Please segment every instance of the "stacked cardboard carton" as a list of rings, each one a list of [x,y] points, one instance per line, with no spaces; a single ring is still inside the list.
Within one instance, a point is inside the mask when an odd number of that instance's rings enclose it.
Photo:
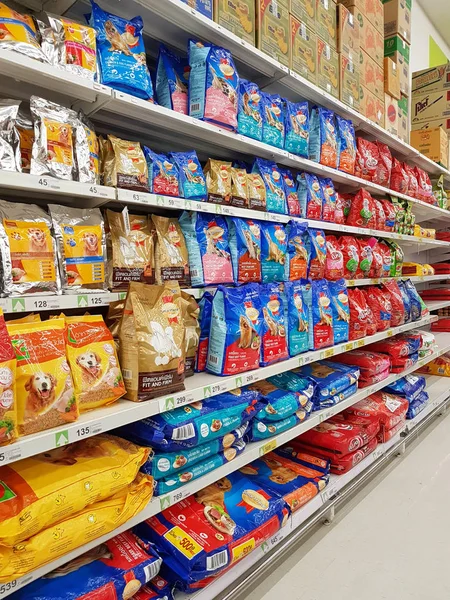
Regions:
[[[346,104],[359,111],[359,95],[360,73],[359,57],[360,49],[360,27],[358,22],[355,17],[345,5],[339,4],[337,8],[338,38],[338,44],[340,75],[340,99]]]

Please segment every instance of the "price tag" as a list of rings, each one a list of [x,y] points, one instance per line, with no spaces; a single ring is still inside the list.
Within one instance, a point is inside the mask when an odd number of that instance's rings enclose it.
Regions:
[[[2,598],[10,594],[13,590],[17,589],[18,581],[19,580],[14,580],[14,581],[4,584],[0,585],[0,598]]]
[[[387,332],[387,337],[392,337],[394,334],[393,330],[391,329],[390,328]]]
[[[0,466],[3,466],[21,459],[22,457],[22,451],[20,446],[15,446],[14,448],[4,449],[0,453]]]
[[[326,350],[322,352],[321,353],[321,359],[326,359],[332,357],[334,354],[334,350],[331,348]]]
[[[325,490],[321,492],[321,497],[323,502],[326,502],[337,494],[338,490],[337,490],[336,486],[328,486]]]
[[[345,345],[345,352],[351,351],[352,350],[354,346],[353,343],[350,342]]]
[[[57,439],[59,433],[59,443],[55,444],[58,446],[65,445],[65,441],[68,437],[70,443],[72,443],[98,434],[102,432],[103,427],[101,421],[94,424],[84,425],[72,429],[68,431],[66,430],[55,434]]]
[[[222,206],[218,204],[216,204],[215,207],[215,213],[218,214],[222,214]]]
[[[377,447],[372,454],[373,458],[374,461],[379,459],[383,454],[383,450],[381,447]]]
[[[356,344],[356,348],[357,347],[359,348],[364,346],[365,344],[365,343],[364,339],[360,339],[362,340],[357,340]]]
[[[96,295],[88,295],[89,306],[99,306],[106,305],[107,303],[106,296]]]
[[[259,456],[263,456],[268,453],[271,452],[276,449],[277,445],[277,441],[278,440],[274,439],[262,446],[259,450]]]
[[[50,298],[31,300],[27,300],[27,305],[32,304],[32,309],[41,310],[60,309],[60,301],[58,297]]]
[[[261,376],[257,373],[251,373],[249,374],[244,376],[247,385],[254,382],[259,381],[259,380]],[[239,378],[236,379],[236,380],[237,381]]]
[[[44,177],[40,177],[38,180],[38,186],[45,189],[49,187],[49,182],[48,178]]]
[[[160,507],[161,511],[162,511],[171,506],[171,499],[170,495],[165,495],[167,496],[161,496],[160,499]]]
[[[316,360],[317,360],[312,354],[311,355],[307,355],[303,357],[303,364],[308,364]]]
[[[355,280],[348,280],[347,284],[350,288],[351,287],[355,286]]]
[[[193,393],[187,393],[185,394],[181,394],[173,397],[161,398],[159,401],[159,406],[160,412],[166,412],[174,409],[181,406],[192,403],[195,399]]]
[[[228,390],[228,386],[225,384],[212,384],[214,385],[205,386],[203,389],[203,395],[204,399],[211,397],[222,392],[224,392]]]

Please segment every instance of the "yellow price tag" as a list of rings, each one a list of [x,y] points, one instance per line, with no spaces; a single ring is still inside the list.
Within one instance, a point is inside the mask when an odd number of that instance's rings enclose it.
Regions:
[[[345,351],[348,352],[346,351],[351,351],[353,348],[353,343],[349,343],[345,345]]]
[[[187,533],[177,526],[175,526],[163,535],[169,543],[176,548],[190,560],[202,551],[201,546]]]
[[[262,456],[276,449],[277,445],[277,441],[278,440],[274,439],[269,442],[263,445],[260,449],[259,455]]]
[[[387,331],[387,337],[392,337],[394,333],[392,329],[391,329]]]
[[[328,358],[333,356],[334,355],[334,351],[331,347],[330,349],[325,350],[324,354],[325,358]]]
[[[356,345],[359,349],[359,347],[363,347],[365,345],[365,341],[363,339],[356,341]]]
[[[349,280],[347,283],[348,286],[355,286],[355,280]]]

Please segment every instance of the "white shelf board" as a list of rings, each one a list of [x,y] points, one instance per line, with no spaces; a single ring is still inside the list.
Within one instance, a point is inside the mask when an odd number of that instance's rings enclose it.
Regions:
[[[434,301],[433,301],[427,300],[429,301],[425,301],[427,306],[430,311],[435,311],[450,306],[450,300],[446,300],[438,301],[440,300]]]

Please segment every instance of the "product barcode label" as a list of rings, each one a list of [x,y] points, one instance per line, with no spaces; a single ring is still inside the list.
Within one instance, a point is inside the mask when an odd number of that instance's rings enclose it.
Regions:
[[[184,440],[189,439],[195,437],[195,429],[193,424],[190,423],[183,426],[173,429],[172,436],[174,440]]]
[[[216,554],[207,558],[207,570],[212,571],[225,566],[228,564],[228,550],[224,550]]]
[[[130,369],[126,369],[122,368],[122,373],[124,378],[129,380],[132,379],[132,371]]]
[[[160,561],[154,561],[154,562],[148,565],[144,565],[145,581],[146,583],[150,581],[152,579],[158,574],[160,567]]]
[[[195,112],[200,111],[200,103],[193,103],[192,105],[191,103],[190,110],[191,112]]]

